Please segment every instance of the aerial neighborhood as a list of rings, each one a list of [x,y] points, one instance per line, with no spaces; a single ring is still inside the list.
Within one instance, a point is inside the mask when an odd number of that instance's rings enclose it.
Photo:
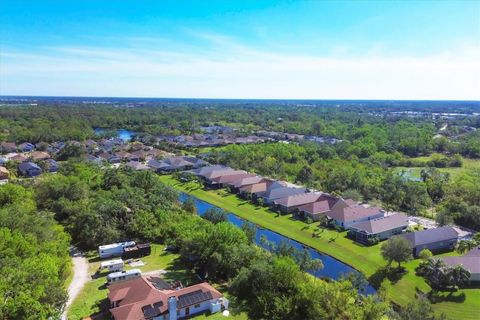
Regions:
[[[480,320],[480,0],[404,1],[341,0],[301,1],[108,1],[0,0],[0,320]]]
[[[376,205],[357,201],[296,184],[219,164],[211,164],[197,153],[190,155],[175,154],[162,150],[161,141],[180,147],[211,147],[233,144],[255,143],[270,141],[297,143],[303,141],[334,144],[338,141],[292,134],[281,134],[277,132],[258,132],[256,137],[234,138],[234,132],[230,127],[210,126],[202,128],[204,134],[176,137],[172,139],[159,138],[153,147],[150,138],[132,142],[116,138],[89,139],[83,142],[74,141],[34,144],[26,142],[19,144],[4,141],[0,146],[0,180],[5,182],[15,176],[25,179],[57,172],[62,165],[62,153],[71,152],[85,161],[101,168],[124,168],[136,171],[151,171],[162,176],[175,177],[180,184],[200,183],[206,192],[227,192],[258,207],[264,207],[280,216],[290,216],[292,220],[305,222],[307,226],[314,223],[339,233],[345,231],[346,237],[361,246],[369,247],[393,238],[405,239],[412,257],[419,259],[425,249],[434,254],[454,251],[460,240],[469,239],[470,232],[457,226],[438,226],[428,223],[419,228],[418,219],[403,212],[390,211]],[[228,312],[229,302],[218,290],[206,281],[190,285],[164,279],[161,272],[142,272],[143,259],[153,254],[151,244],[119,238],[117,243],[105,244],[98,247],[98,257],[101,259],[96,276],[105,275],[105,284],[108,288],[109,316],[116,320],[141,319],[183,319],[206,313],[210,314]],[[480,256],[477,247],[460,256],[447,256],[439,259],[447,269],[461,266],[469,272],[469,281],[473,283],[479,281]],[[314,231],[311,236],[315,238],[321,236]]]

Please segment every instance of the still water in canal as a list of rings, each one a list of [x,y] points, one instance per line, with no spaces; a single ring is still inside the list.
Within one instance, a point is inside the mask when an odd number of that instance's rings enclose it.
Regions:
[[[324,268],[321,270],[314,272],[309,272],[315,276],[321,278],[327,277],[336,280],[349,273],[357,273],[358,271],[346,264],[330,256],[323,254],[316,250],[305,246],[298,242],[290,239],[280,234],[257,226],[256,239],[256,244],[263,247],[261,240],[263,238],[276,245],[280,244],[282,242],[286,242],[298,249],[307,249],[313,259],[319,259],[323,262]],[[194,198],[196,207],[198,215],[203,215],[209,208],[217,208],[214,205],[181,192],[179,200],[183,202],[189,197]],[[245,220],[231,213],[227,213],[229,222],[240,228],[245,222]],[[365,294],[372,294],[377,291],[369,284],[365,289]]]

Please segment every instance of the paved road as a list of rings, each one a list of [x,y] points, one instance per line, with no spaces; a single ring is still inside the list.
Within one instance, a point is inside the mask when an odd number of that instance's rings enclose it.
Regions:
[[[62,320],[67,320],[66,311],[72,303],[85,284],[90,278],[88,274],[88,267],[89,267],[87,259],[83,255],[83,253],[75,249],[71,249],[71,253],[73,265],[73,269],[74,275],[71,283],[68,289],[68,294],[69,296],[62,315]]]

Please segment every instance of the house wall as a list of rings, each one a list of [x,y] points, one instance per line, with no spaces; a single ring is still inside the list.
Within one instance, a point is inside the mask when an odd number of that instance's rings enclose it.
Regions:
[[[379,240],[384,240],[389,238],[395,235],[402,233],[402,230],[407,227],[400,227],[396,228],[379,233],[378,236],[381,239]]]
[[[480,282],[480,273],[471,273],[470,280],[470,281],[475,282]]]
[[[310,218],[314,221],[319,221],[322,216],[328,215],[328,211],[327,213],[318,213],[314,214],[303,211],[299,213],[301,214],[299,215],[303,215],[304,218]]]
[[[196,305],[189,306],[189,316],[209,311],[213,313],[220,311],[221,307],[221,304],[217,303],[217,300],[211,300],[202,302],[196,307]],[[186,313],[186,308],[185,308],[178,310],[177,315],[178,319],[183,318],[187,316]],[[214,307],[218,307],[218,311],[216,308],[211,308]]]
[[[367,243],[368,239],[371,238],[378,237],[380,241],[381,240],[385,240],[388,239],[394,235],[400,234],[404,228],[405,227],[400,227],[389,230],[376,234],[367,234],[363,232],[352,229],[350,230],[353,232],[353,236],[356,241],[363,243]]]
[[[431,243],[419,246],[416,246],[413,250],[414,255],[418,255],[418,253],[422,250],[426,248],[433,252],[448,251],[453,250],[457,241],[456,237],[455,239],[452,239],[436,242]]]

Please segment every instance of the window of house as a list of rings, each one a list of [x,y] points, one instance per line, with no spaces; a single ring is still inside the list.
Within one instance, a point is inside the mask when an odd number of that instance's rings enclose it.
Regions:
[[[200,308],[200,304],[196,304],[195,303],[194,308]]]

